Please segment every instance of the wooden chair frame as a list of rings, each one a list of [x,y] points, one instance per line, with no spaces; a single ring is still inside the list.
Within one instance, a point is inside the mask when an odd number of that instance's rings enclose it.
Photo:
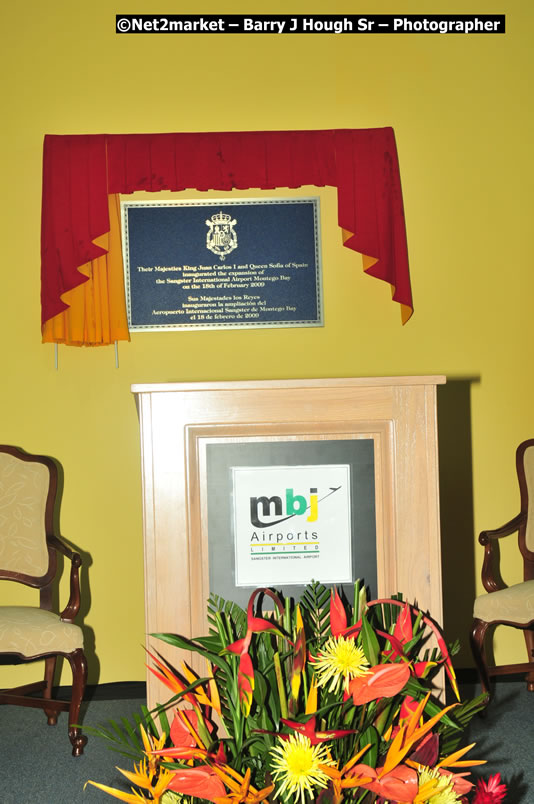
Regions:
[[[474,617],[470,638],[471,648],[484,692],[490,692],[490,677],[509,674],[526,673],[527,687],[529,691],[534,691],[534,619],[527,623],[519,623],[502,619],[487,622]],[[528,549],[526,542],[529,502],[528,488],[524,463],[524,456],[527,449],[534,446],[534,439],[529,439],[520,444],[516,452],[516,468],[520,491],[520,513],[511,520],[497,529],[480,532],[479,541],[485,550],[482,571],[482,583],[488,594],[507,588],[500,576],[498,543],[500,539],[517,532],[519,549],[524,563],[523,581],[534,580],[534,552]],[[508,664],[488,667],[484,641],[489,628],[498,625],[504,625],[523,629],[529,661],[525,663]]]
[[[13,656],[25,662],[44,659],[45,669],[44,680],[9,689],[0,689],[0,704],[13,704],[44,709],[49,725],[55,725],[59,711],[68,711],[68,733],[72,746],[72,756],[80,756],[88,739],[78,726],[80,709],[87,680],[87,661],[82,648],[69,653],[42,653],[31,656],[25,656],[19,653],[0,653],[1,657]],[[70,582],[70,593],[68,603],[59,616],[62,621],[72,624],[79,611],[80,599],[79,569],[82,563],[79,553],[73,551],[54,534],[54,516],[58,487],[58,470],[53,460],[46,456],[28,454],[16,447],[0,445],[0,452],[9,454],[22,461],[40,463],[47,467],[50,478],[45,510],[45,528],[49,559],[47,572],[40,577],[0,569],[0,580],[11,580],[38,589],[41,609],[52,611],[53,584],[56,578],[58,566],[57,557],[58,552],[71,561]],[[70,664],[73,678],[72,693],[70,702],[52,699],[52,686],[58,656],[63,656]],[[33,693],[42,691],[42,697],[30,697]]]

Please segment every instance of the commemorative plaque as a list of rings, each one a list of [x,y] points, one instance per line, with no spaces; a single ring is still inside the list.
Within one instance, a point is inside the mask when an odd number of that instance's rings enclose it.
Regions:
[[[129,326],[132,331],[254,327],[310,327],[323,325],[319,219],[319,198],[297,198],[289,199],[254,199],[166,201],[155,202],[129,201],[121,203],[125,278]]]

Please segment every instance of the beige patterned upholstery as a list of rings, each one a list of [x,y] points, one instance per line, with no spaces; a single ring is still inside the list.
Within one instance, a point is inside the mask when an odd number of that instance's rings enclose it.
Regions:
[[[522,624],[526,624],[534,620],[534,579],[488,594],[484,594],[476,598],[474,604],[474,617],[486,622],[507,621]]]
[[[80,709],[86,685],[88,668],[83,646],[83,631],[74,621],[80,610],[81,599],[79,574],[82,561],[80,554],[65,542],[56,532],[59,479],[58,463],[52,457],[29,453],[16,446],[0,444],[0,583],[23,584],[34,589],[38,606],[0,605],[0,657],[3,663],[31,662],[44,659],[44,678],[28,683],[20,683],[11,689],[0,689],[0,704],[23,705],[42,709],[49,725],[55,725],[60,712],[68,711],[68,734],[74,756],[82,755],[87,739],[80,727]],[[58,656],[64,656],[72,671],[72,692],[68,700],[54,698],[53,693]],[[54,590],[65,562],[57,560],[58,553],[70,562],[69,599],[58,615],[50,610],[55,600]]]
[[[58,615],[43,609],[25,606],[1,606],[0,611],[0,653],[18,653],[25,657],[29,657],[47,653],[70,653],[83,647],[83,637],[81,628],[73,624],[61,621]]]
[[[0,565],[2,569],[39,577],[46,573],[49,561],[45,534],[45,509],[50,478],[48,468],[40,463],[24,462],[9,454],[0,452]]]

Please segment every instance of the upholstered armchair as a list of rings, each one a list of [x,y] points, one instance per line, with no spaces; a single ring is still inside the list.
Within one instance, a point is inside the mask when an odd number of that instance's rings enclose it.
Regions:
[[[79,570],[81,557],[56,536],[54,530],[54,513],[59,475],[55,463],[48,457],[28,454],[16,447],[0,445],[0,581],[16,582],[39,590],[39,606],[0,605],[0,657],[7,664],[10,658],[16,663],[44,660],[44,680],[10,689],[0,689],[0,704],[13,704],[43,708],[50,725],[55,725],[59,711],[68,711],[68,731],[74,757],[81,755],[87,739],[78,727],[80,708],[87,679],[87,664],[83,649],[83,636],[81,628],[73,622],[80,606]],[[58,552],[71,561],[70,596],[66,606],[59,614],[53,611],[53,585],[56,580]],[[52,699],[52,686],[58,656],[63,656],[71,665],[73,680],[71,701],[60,701]]]
[[[474,605],[474,617],[471,635],[471,647],[484,691],[489,692],[489,676],[526,672],[527,688],[534,692],[534,438],[520,444],[516,452],[516,466],[520,491],[520,512],[515,518],[498,529],[485,531],[480,534],[479,539],[485,550],[482,572],[482,582],[487,593],[476,598]],[[496,625],[506,625],[523,630],[528,654],[528,663],[508,664],[488,667],[484,641],[489,628]],[[518,544],[523,563],[523,582],[507,587],[501,579],[498,563],[499,552],[498,548],[499,540],[518,532]]]

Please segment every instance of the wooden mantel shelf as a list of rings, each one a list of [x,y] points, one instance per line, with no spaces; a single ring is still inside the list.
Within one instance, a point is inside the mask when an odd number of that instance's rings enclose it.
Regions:
[[[311,379],[304,379],[298,380],[292,379],[232,381],[228,382],[220,381],[204,383],[193,382],[185,383],[132,384],[131,389],[133,393],[147,393],[196,391],[200,388],[211,391],[224,390],[249,390],[259,388],[299,388],[303,386],[313,388],[336,387],[370,387],[418,385],[437,385],[446,383],[446,377],[442,375],[423,376],[410,376],[341,378]]]

